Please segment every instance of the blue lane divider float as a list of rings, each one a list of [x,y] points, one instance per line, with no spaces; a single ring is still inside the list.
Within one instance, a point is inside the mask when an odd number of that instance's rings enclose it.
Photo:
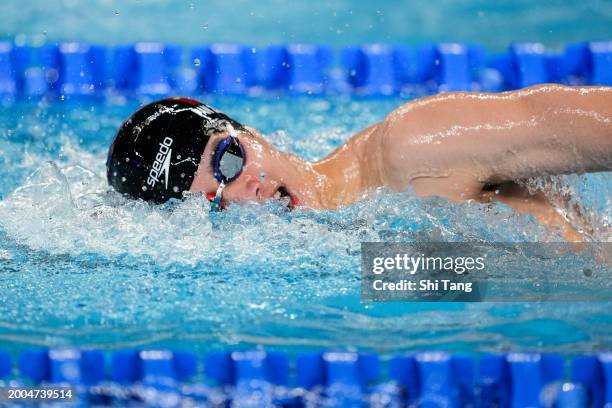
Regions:
[[[96,61],[95,47],[81,43],[64,43],[59,46],[59,66],[61,67],[59,71],[59,93],[63,95],[86,95],[95,94],[97,84],[99,88],[103,85],[99,78],[95,78],[94,68],[103,66],[104,61]]]
[[[16,91],[16,82],[15,78],[13,74],[14,70],[14,63],[12,59],[11,50],[11,45],[8,43],[0,43],[0,95],[13,95]]]
[[[101,45],[71,42],[33,46],[0,41],[0,95],[4,98],[33,98],[45,96],[65,98],[97,97],[110,94],[156,96],[205,93],[237,95],[271,93],[308,94],[344,93],[362,95],[387,95],[431,93],[441,91],[502,91],[548,82],[576,85],[612,85],[612,40],[569,44],[562,52],[552,52],[539,43],[513,43],[505,53],[489,55],[482,46],[475,44],[451,43],[425,44],[412,47],[387,44],[369,44],[334,50],[330,47],[312,44],[294,44],[259,47],[237,44],[211,44],[186,48],[175,44],[141,43],[111,47]]]
[[[608,407],[612,402],[612,353],[574,357],[571,362],[571,375],[566,377],[565,358],[552,354],[516,353],[482,356],[478,359],[441,352],[425,352],[382,359],[376,354],[338,351],[299,354],[291,359],[286,353],[255,350],[210,353],[202,359],[192,352],[160,350],[124,350],[108,353],[95,350],[54,349],[26,351],[18,355],[16,367],[8,353],[0,352],[0,386],[34,386],[57,385],[74,387],[81,405],[123,405],[138,401],[157,406],[160,398],[168,398],[178,406],[181,399],[220,406],[275,406],[290,407],[313,406],[342,407],[370,406],[391,407],[409,406],[430,407],[480,407],[523,408],[527,407],[584,408]]]
[[[598,356],[578,356],[573,360],[572,371],[572,381],[578,384],[583,388],[580,392],[588,395],[588,403],[592,406],[604,406],[612,404],[612,353],[605,353]]]
[[[135,91],[140,94],[161,95],[167,94],[171,91],[170,80],[172,65],[171,59],[166,58],[167,47],[159,43],[139,43],[134,46],[134,52],[133,57],[135,60],[134,64],[136,73],[135,78]]]
[[[370,395],[385,392],[384,388],[377,389],[373,385],[380,377],[380,363],[377,355],[366,353],[334,352],[326,352],[322,353],[311,353],[298,355],[296,361],[296,385],[301,388],[310,392],[305,399],[317,406],[363,406],[369,399]],[[389,400],[399,400],[399,394],[390,389],[386,396]]]
[[[398,383],[405,392],[406,398],[409,404],[417,404],[424,407],[436,407],[440,406],[451,407],[473,406],[474,400],[473,390],[475,383],[473,361],[467,357],[453,356],[439,352],[428,352],[418,354],[414,356],[403,356],[395,358],[390,361],[390,377]]]

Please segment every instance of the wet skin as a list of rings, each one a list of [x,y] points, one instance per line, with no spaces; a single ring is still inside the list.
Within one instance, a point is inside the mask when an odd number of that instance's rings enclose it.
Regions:
[[[447,93],[411,101],[393,111],[383,120],[363,130],[323,159],[312,163],[305,162],[296,156],[278,151],[253,129],[238,134],[246,152],[246,164],[241,175],[224,189],[224,201],[264,200],[279,197],[279,186],[291,196],[291,205],[322,209],[333,209],[353,203],[377,188],[385,186],[401,192],[411,186],[418,196],[443,196],[455,201],[475,200],[479,202],[502,201],[522,213],[532,214],[539,222],[559,231],[568,241],[577,241],[589,234],[588,226],[580,225],[579,220],[568,220],[541,194],[530,194],[516,182],[538,176],[612,170],[612,87],[569,87],[550,84],[502,93]],[[211,160],[217,142],[227,135],[226,131],[212,137],[207,145],[190,191],[207,193],[214,192],[219,184],[212,175]]]

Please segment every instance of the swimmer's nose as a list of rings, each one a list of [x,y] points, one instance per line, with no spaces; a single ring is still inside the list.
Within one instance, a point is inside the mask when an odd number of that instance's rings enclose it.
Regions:
[[[228,185],[226,189],[228,194],[224,194],[224,197],[229,200],[244,201],[252,200],[257,201],[260,199],[261,183],[257,180],[247,176],[245,177],[240,177]]]

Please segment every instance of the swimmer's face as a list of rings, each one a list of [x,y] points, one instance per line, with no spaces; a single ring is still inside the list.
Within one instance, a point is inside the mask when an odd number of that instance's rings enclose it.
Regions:
[[[238,131],[238,138],[245,152],[245,163],[241,173],[238,178],[228,183],[223,191],[223,201],[228,202],[251,201],[263,202],[273,199],[278,199],[288,203],[289,208],[295,207],[303,202],[298,174],[292,161],[299,159],[279,151],[272,146],[254,129],[248,127],[248,131]],[[213,174],[212,162],[218,143],[228,136],[228,132],[224,131],[212,136],[206,146],[194,180],[189,191],[207,194],[216,192],[219,184]]]

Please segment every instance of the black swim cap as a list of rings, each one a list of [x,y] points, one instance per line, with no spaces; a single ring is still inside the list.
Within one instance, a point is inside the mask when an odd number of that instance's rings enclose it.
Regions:
[[[193,181],[205,147],[211,135],[224,129],[229,122],[237,131],[245,128],[224,114],[196,100],[185,98],[168,98],[151,103],[138,110],[121,126],[109,150],[107,161],[107,176],[109,184],[117,191],[135,198],[161,203],[171,198],[182,198],[184,191],[188,191]]]

